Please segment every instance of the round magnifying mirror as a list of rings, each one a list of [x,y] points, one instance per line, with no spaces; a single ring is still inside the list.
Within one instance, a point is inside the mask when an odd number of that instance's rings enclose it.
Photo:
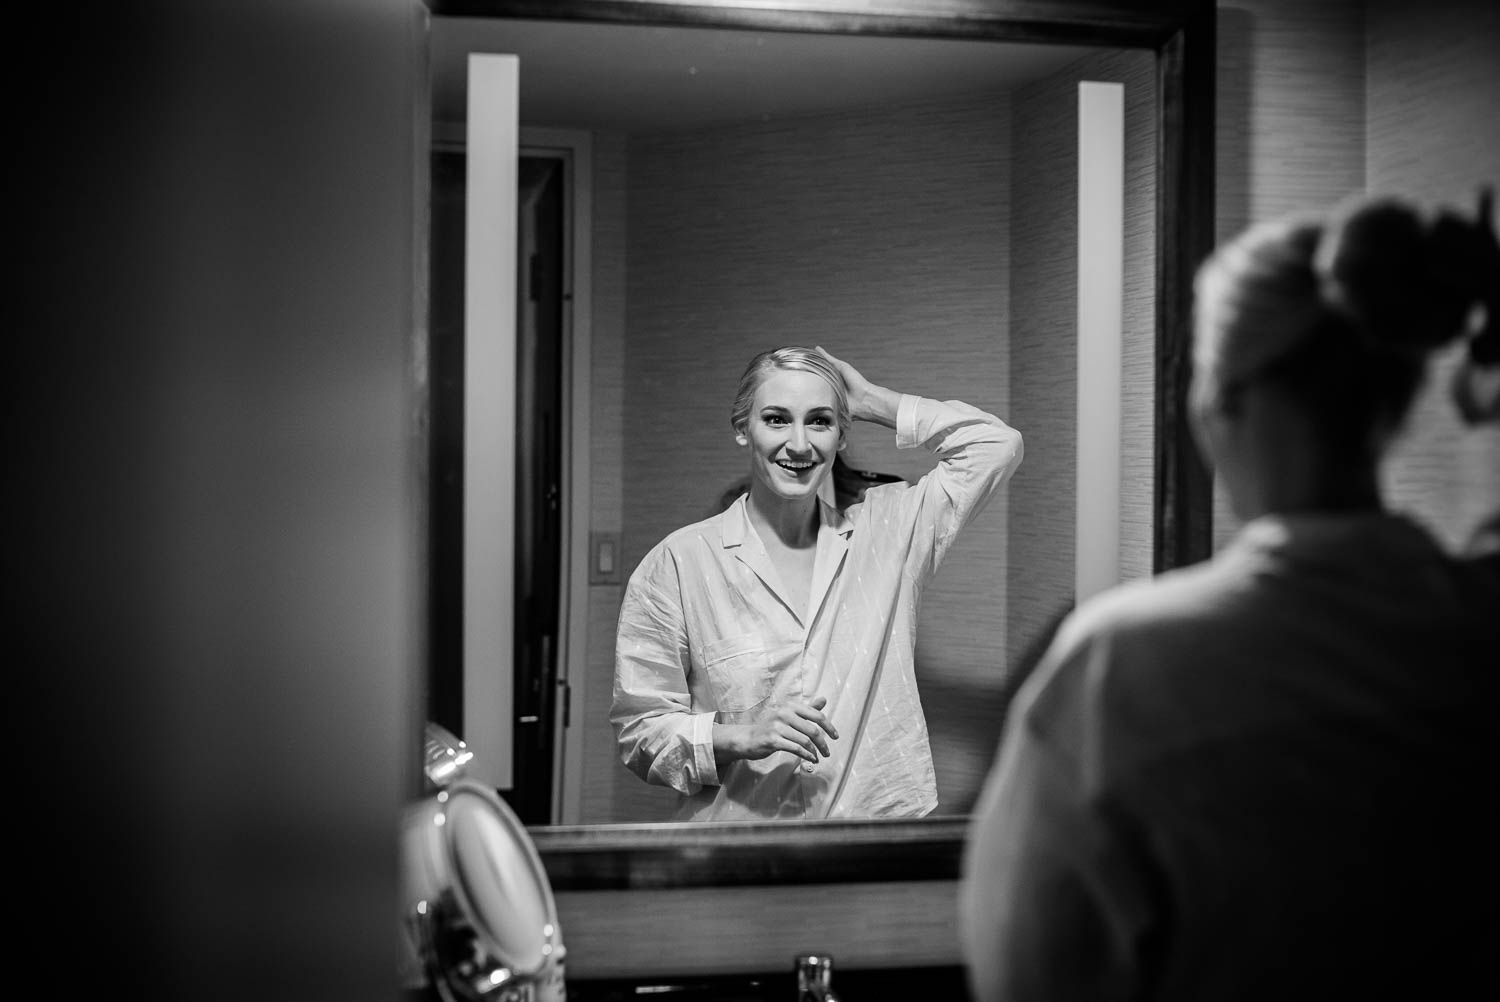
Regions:
[[[563,945],[550,884],[528,833],[508,806],[489,788],[466,778],[409,809],[404,825],[403,882],[421,970],[446,1000],[526,998],[563,1000]]]

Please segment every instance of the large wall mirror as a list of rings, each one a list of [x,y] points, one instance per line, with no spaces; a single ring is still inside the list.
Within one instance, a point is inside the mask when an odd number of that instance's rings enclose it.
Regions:
[[[561,887],[605,884],[653,849],[694,845],[693,860],[765,861],[764,846],[822,846],[851,860],[929,858],[951,867],[965,816],[990,764],[1009,697],[1081,587],[1142,576],[1207,555],[1210,489],[1179,416],[1184,393],[1189,276],[1211,240],[1213,4],[950,3],[920,6],[765,4],[434,2],[431,24],[430,464],[433,576],[429,717],[469,740],[480,769],[528,822]],[[940,808],[922,821],[670,826],[673,792],[648,786],[620,764],[608,719],[615,619],[629,571],[667,532],[712,513],[745,471],[728,426],[728,403],[745,362],[765,347],[821,343],[887,386],[921,395],[965,400],[1002,416],[1026,435],[1022,469],[954,548],[925,597],[917,645],[918,678],[938,775]],[[913,481],[932,465],[926,452],[899,452],[879,429],[859,428],[846,456],[857,469]],[[474,326],[495,313],[514,319],[493,377]],[[504,580],[480,607],[472,574],[499,531]],[[496,134],[513,144],[511,175],[477,179],[471,167]],[[499,185],[513,227],[487,235],[472,213]],[[474,477],[496,432],[473,431],[498,411],[504,479]],[[1083,316],[1101,289],[1114,306],[1102,349]],[[1090,168],[1109,163],[1102,223],[1086,190]],[[1079,383],[1100,353],[1111,362],[1103,383]],[[906,851],[848,853],[895,839]],[[485,642],[514,652],[485,662]]]

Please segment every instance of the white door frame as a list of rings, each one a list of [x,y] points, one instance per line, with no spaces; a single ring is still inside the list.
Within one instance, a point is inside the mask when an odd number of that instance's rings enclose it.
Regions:
[[[592,134],[575,130],[521,128],[521,155],[561,154],[565,167],[565,224],[569,232],[565,265],[563,325],[564,423],[562,438],[565,450],[562,491],[564,522],[559,604],[558,695],[553,733],[562,737],[554,742],[552,817],[553,824],[578,824],[582,801],[583,732],[581,717],[587,673],[589,586],[589,528],[592,519],[590,417],[592,304],[591,291],[592,203]]]

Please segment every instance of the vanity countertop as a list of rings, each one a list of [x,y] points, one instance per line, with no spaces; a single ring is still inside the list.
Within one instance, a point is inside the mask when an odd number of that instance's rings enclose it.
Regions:
[[[646,999],[662,1002],[796,1002],[796,981],[790,969],[784,973],[764,975],[725,975],[655,981],[635,979],[568,981],[567,996],[569,1002],[635,1002]],[[833,987],[841,1002],[895,998],[942,999],[946,1002],[962,1002],[970,997],[962,967],[945,966],[925,968],[834,970]]]

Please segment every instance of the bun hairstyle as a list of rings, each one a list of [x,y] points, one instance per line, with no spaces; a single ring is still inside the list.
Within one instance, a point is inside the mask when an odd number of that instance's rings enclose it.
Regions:
[[[1427,354],[1467,334],[1477,305],[1484,308],[1485,325],[1469,346],[1473,360],[1500,355],[1500,254],[1489,219],[1489,193],[1483,195],[1477,221],[1446,212],[1428,218],[1407,202],[1388,198],[1352,200],[1325,216],[1301,216],[1253,227],[1216,253],[1200,270],[1195,286],[1195,375],[1211,398],[1228,401],[1249,384],[1277,389],[1308,413],[1332,454],[1363,461],[1378,453],[1404,418],[1424,376]]]
[[[1445,211],[1426,221],[1407,205],[1392,199],[1358,204],[1333,217],[1320,242],[1313,262],[1323,300],[1332,308],[1343,312],[1354,326],[1372,340],[1372,349],[1427,354],[1466,332],[1468,319],[1475,305],[1490,300],[1500,279],[1484,202],[1479,221],[1466,220]]]

